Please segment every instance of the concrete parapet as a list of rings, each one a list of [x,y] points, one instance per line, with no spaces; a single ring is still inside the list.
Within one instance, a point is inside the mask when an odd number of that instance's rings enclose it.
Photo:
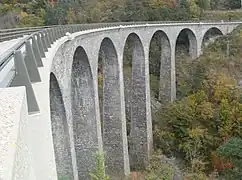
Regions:
[[[15,179],[18,180],[34,180],[35,178],[32,166],[32,157],[31,153],[29,140],[30,136],[29,131],[29,121],[28,117],[27,108],[26,94],[25,87],[14,87],[12,88],[0,89],[0,115],[1,119],[0,124],[0,160],[0,179],[5,180]]]

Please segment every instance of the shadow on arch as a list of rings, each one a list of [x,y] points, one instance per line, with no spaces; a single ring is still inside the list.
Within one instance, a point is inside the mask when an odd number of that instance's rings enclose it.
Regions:
[[[73,175],[72,162],[70,144],[70,139],[67,121],[66,115],[66,111],[64,105],[62,94],[57,80],[54,74],[52,72],[50,75],[50,105],[51,121],[52,133],[54,149],[57,174],[58,178],[60,178],[65,177],[69,179],[73,179]]]

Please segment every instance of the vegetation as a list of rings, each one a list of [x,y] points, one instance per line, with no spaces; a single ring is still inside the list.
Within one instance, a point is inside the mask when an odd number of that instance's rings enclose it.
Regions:
[[[104,159],[104,154],[102,152],[98,152],[95,154],[96,158],[96,165],[97,163],[96,171],[93,173],[88,174],[90,175],[91,180],[109,180],[109,177],[105,175]]]
[[[157,153],[154,153],[153,157],[152,157],[150,165],[148,166],[146,170],[143,174],[144,174],[144,179],[147,180],[152,180],[156,179],[165,180],[172,180],[174,175],[174,171],[172,167],[170,165],[162,163],[160,159],[160,153],[156,152]]]
[[[228,173],[222,173],[228,170],[233,174],[238,171],[241,173],[241,169],[237,167],[238,163],[231,161],[235,157],[240,157],[240,151],[238,151],[242,144],[237,145],[238,149],[231,152],[229,148],[234,146],[232,143],[234,138],[241,138],[242,136],[242,113],[241,90],[238,86],[238,82],[241,77],[241,60],[242,52],[240,47],[242,44],[241,27],[227,37],[223,37],[217,40],[212,44],[205,48],[204,52],[196,61],[190,61],[189,58],[183,60],[180,66],[180,78],[182,83],[178,84],[178,90],[181,95],[181,99],[162,107],[156,115],[154,127],[154,140],[156,148],[160,149],[168,156],[174,156],[183,159],[183,162],[187,169],[190,179],[201,176],[204,180],[205,175],[214,170],[221,171],[220,175],[228,177]],[[229,56],[226,52],[228,39],[230,43]],[[219,159],[220,163],[217,163],[219,156],[225,157],[229,162]],[[232,138],[232,140],[224,144],[225,140]],[[218,156],[214,153],[218,147]],[[237,139],[235,143],[242,143]],[[221,163],[225,165],[221,170]],[[240,176],[234,175],[232,179]],[[193,173],[193,178],[190,177]]]
[[[222,9],[226,8],[231,9],[239,8],[240,4],[240,0],[231,0],[227,1],[221,0],[212,1],[208,0],[181,0],[177,1],[177,6],[175,0],[143,0],[139,1],[133,0],[112,0],[108,1],[106,0],[100,1],[96,0],[86,1],[65,1],[60,3],[50,0],[1,0],[0,13],[5,14],[8,12],[14,12],[18,14],[18,26],[22,27],[25,26],[35,26],[48,25],[65,24],[80,23],[103,22],[126,21],[150,21],[173,20],[177,21],[182,20],[193,20],[206,19],[206,10],[219,8]],[[241,13],[236,13],[231,17],[241,18]],[[226,19],[231,16],[227,15]]]
[[[219,147],[216,151],[218,155],[219,156],[231,162],[233,168],[227,169],[225,170],[227,171],[223,172],[223,176],[227,179],[240,179],[242,176],[242,170],[241,172],[242,166],[242,139],[240,138],[232,137],[232,138],[228,140],[225,144]]]

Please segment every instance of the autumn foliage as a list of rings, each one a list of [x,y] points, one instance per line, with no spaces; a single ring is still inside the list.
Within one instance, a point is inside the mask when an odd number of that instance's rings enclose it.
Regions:
[[[168,104],[160,109],[155,118],[154,129],[154,141],[157,149],[161,149],[166,155],[173,156],[182,156],[184,158],[188,173],[206,174],[214,170],[222,173],[228,170],[236,169],[233,162],[218,155],[216,149],[225,144],[232,137],[237,137],[242,138],[242,114],[241,89],[238,84],[241,72],[242,56],[242,51],[240,47],[242,46],[242,37],[240,37],[241,28],[237,28],[229,37],[216,40],[214,44],[209,45],[198,59],[194,61],[182,61],[183,70],[179,77],[178,82],[181,78],[183,84],[179,84],[178,89],[182,95],[181,99],[172,103]],[[228,38],[230,42],[230,55],[227,57],[226,50]]]

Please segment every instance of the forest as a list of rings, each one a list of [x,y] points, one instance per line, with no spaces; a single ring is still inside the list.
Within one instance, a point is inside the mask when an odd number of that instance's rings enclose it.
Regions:
[[[157,111],[152,113],[153,121],[154,154],[147,169],[141,170],[141,179],[158,180],[171,180],[175,178],[187,180],[215,180],[219,179],[230,180],[242,180],[242,90],[238,83],[242,80],[242,27],[238,27],[231,34],[219,38],[204,48],[201,56],[195,60],[188,57],[186,45],[180,45],[176,52],[177,100],[168,104],[162,104]],[[0,14],[7,15],[10,11],[18,17],[17,27],[39,26],[48,25],[105,22],[138,21],[186,21],[215,20],[242,20],[242,11],[239,10],[241,1],[237,0],[134,0],[70,0],[66,2],[61,2],[50,0],[0,0]],[[157,100],[158,89],[161,46],[157,39],[151,42],[150,63],[150,75],[151,97]],[[125,64],[125,75],[130,76],[131,70],[130,55],[128,49],[124,56]],[[109,179],[103,174],[98,171],[103,168],[98,167],[96,174],[92,174],[92,179]],[[139,167],[133,167],[132,171],[138,171]],[[102,77],[98,77],[100,86]]]
[[[200,19],[205,20],[210,20],[213,15],[207,14],[207,11],[212,10],[231,10],[240,8],[240,0],[138,0],[73,0],[63,1],[59,0],[0,0],[0,14],[5,15],[11,12],[18,17],[18,22],[17,26],[21,27],[64,24],[83,23],[106,22],[131,21],[175,21],[198,20]],[[234,14],[229,13],[226,18],[223,11],[215,17],[226,19],[227,17],[238,19],[238,13]]]

